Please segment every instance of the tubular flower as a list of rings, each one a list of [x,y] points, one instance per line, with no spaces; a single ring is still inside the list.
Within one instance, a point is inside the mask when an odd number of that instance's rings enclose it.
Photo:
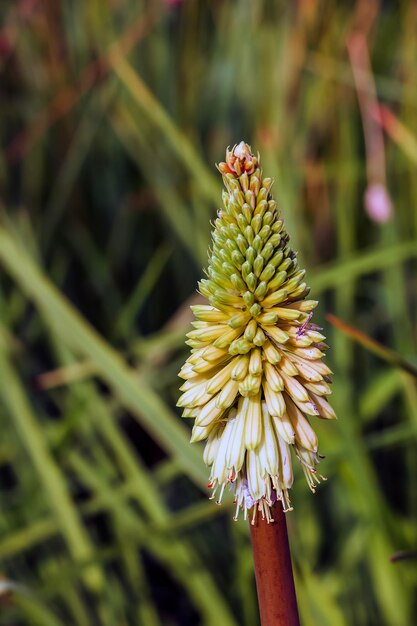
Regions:
[[[199,281],[199,291],[210,304],[191,307],[195,316],[194,329],[186,335],[192,352],[178,375],[185,380],[178,406],[184,407],[183,416],[195,419],[191,442],[206,440],[204,460],[211,469],[209,486],[220,504],[226,486],[230,485],[235,494],[236,513],[253,508],[253,520],[258,510],[268,522],[272,520],[270,508],[278,498],[286,511],[292,509],[288,492],[293,482],[291,449],[300,463],[312,492],[323,477],[315,470],[319,459],[317,437],[309,421],[310,415],[332,420],[336,417],[326,398],[330,393],[330,370],[322,361],[326,347],[320,328],[311,323],[312,311],[318,302],[306,299],[309,290],[304,280],[305,271],[299,268],[296,254],[290,247],[282,218],[271,193],[272,179],[263,177],[259,162],[248,144],[242,142],[226,152],[226,162],[218,164],[226,189],[223,193],[223,206],[215,220],[206,279]]]

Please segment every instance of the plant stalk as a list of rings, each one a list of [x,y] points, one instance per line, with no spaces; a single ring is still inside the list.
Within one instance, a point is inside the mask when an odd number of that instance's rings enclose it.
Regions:
[[[254,524],[250,526],[253,551],[258,600],[261,622],[261,626],[300,626],[287,530],[285,516],[280,502],[276,502],[272,510],[274,523],[267,524],[258,514]]]

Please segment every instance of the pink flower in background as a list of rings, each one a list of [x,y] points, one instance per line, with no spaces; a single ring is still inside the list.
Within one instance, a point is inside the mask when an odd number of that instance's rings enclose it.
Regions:
[[[383,135],[379,118],[383,109],[379,106],[376,87],[371,66],[366,33],[361,31],[355,31],[346,42],[355,82],[362,119],[364,134],[366,157],[366,165],[368,184],[364,198],[365,209],[370,219],[381,224],[390,220],[393,213],[392,203],[385,185],[386,177],[385,149]]]
[[[380,183],[371,183],[368,187],[365,193],[364,200],[366,210],[368,215],[374,222],[381,223],[386,223],[392,217],[393,211],[391,200],[385,186]]]

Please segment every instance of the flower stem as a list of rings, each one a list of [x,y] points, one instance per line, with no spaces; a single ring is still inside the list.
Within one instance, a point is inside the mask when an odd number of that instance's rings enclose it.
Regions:
[[[261,621],[262,626],[300,626],[295,590],[285,516],[280,502],[277,502],[272,509],[274,523],[267,524],[259,514],[254,524],[250,526],[253,551],[258,599]]]

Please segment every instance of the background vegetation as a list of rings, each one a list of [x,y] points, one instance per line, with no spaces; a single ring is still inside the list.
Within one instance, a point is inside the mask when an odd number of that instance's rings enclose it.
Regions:
[[[1,86],[0,353],[0,569],[0,623],[9,626],[155,626],[166,625],[255,626],[258,620],[248,529],[243,522],[233,523],[229,504],[217,507],[206,499],[207,474],[198,445],[188,445],[190,424],[178,417],[176,373],[187,352],[183,340],[190,321],[189,306],[208,253],[209,223],[220,203],[220,178],[212,164],[223,159],[225,147],[244,138],[261,153],[264,170],[275,179],[275,194],[283,210],[292,241],[308,271],[312,297],[322,301],[314,320],[323,325],[331,348],[327,361],[335,372],[333,402],[340,421],[318,425],[327,483],[312,497],[299,473],[293,492],[294,512],[287,515],[303,626],[409,626],[416,616],[417,561],[389,561],[394,553],[417,549],[417,391],[414,379],[365,348],[324,320],[330,312],[416,363],[417,153],[416,125],[417,13],[414,2],[368,2],[240,0],[131,1],[127,0],[20,0],[1,4],[0,55]]]

